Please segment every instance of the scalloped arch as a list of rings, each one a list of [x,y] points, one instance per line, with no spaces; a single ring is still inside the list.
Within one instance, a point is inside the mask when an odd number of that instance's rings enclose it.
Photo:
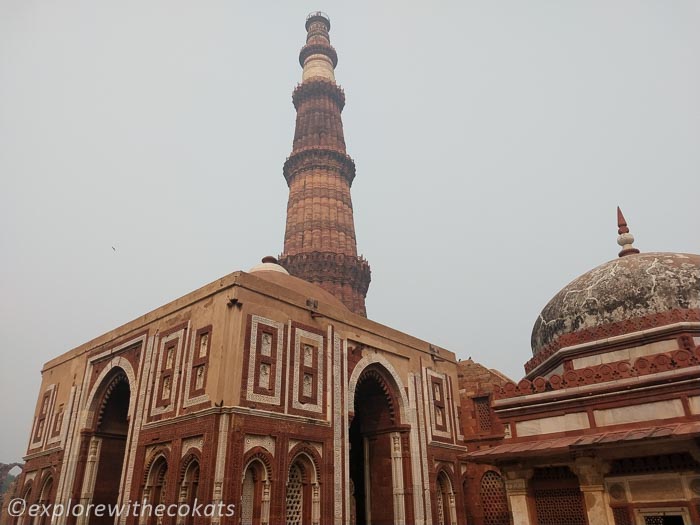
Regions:
[[[383,356],[379,354],[371,354],[363,357],[354,368],[350,378],[348,389],[348,399],[354,400],[358,383],[365,370],[372,366],[378,371],[384,381],[388,381],[387,386],[392,389],[399,406],[400,423],[408,423],[407,410],[409,404],[405,389],[397,372],[388,360]]]
[[[272,470],[273,459],[267,450],[258,446],[253,448],[245,454],[243,463],[244,467],[242,470],[242,479],[244,478],[247,471],[253,463],[260,463],[267,479],[269,482],[273,479],[272,475],[273,469]]]
[[[170,464],[170,452],[167,448],[163,447],[158,447],[149,455],[148,459],[145,464],[143,478],[143,482],[147,484],[154,464],[160,459],[162,458],[166,465],[166,468],[169,468]]]
[[[199,450],[193,447],[187,450],[180,463],[180,468],[178,480],[179,483],[182,483],[187,472],[194,462],[201,468],[201,456]]]
[[[321,483],[321,471],[320,467],[321,463],[321,459],[317,451],[312,447],[304,443],[298,443],[290,452],[289,457],[291,457],[287,470],[287,474],[292,466],[301,459],[302,474],[306,478],[305,481],[312,483]],[[306,462],[308,466],[311,466],[313,477],[313,479],[310,478],[303,462]]]
[[[87,399],[81,420],[81,428],[95,428],[91,426],[97,422],[95,418],[100,407],[101,395],[111,379],[109,375],[123,372],[126,376],[130,389],[136,384],[136,377],[131,363],[126,359],[120,356],[111,359],[109,364],[99,375],[95,381]],[[137,396],[133,394],[133,389],[130,397],[128,413],[128,417],[130,421],[130,427],[133,423],[133,417],[135,409]]]

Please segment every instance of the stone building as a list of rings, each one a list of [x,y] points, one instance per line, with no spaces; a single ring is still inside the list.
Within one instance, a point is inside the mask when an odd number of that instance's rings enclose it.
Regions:
[[[462,373],[460,391],[477,390],[469,399],[463,399],[463,410],[473,406],[479,432],[466,432],[469,463],[481,465],[481,498],[467,498],[478,511],[478,523],[492,525],[502,522],[493,518],[508,504],[515,525],[545,524],[598,525],[687,525],[700,523],[700,255],[676,253],[638,253],[622,213],[618,210],[620,257],[601,265],[572,281],[553,297],[536,320],[532,334],[532,359],[525,364],[527,376],[518,383],[499,383],[489,391],[480,387],[471,377]]]
[[[120,517],[119,523],[362,524],[464,522],[464,501],[459,487],[465,449],[458,410],[457,369],[455,354],[365,318],[365,301],[370,278],[369,264],[357,255],[350,191],[356,167],[345,151],[341,117],[345,96],[333,77],[337,56],[329,41],[330,20],[319,12],[306,20],[307,41],[301,51],[302,81],[292,96],[298,114],[293,149],[283,168],[290,189],[284,250],[279,263],[271,256],[247,272],[235,272],[140,317],[46,363],[19,492],[29,502],[98,504],[223,502],[237,504],[235,517]],[[68,524],[114,523],[114,517],[69,517]]]
[[[536,319],[526,377],[517,383],[469,359],[458,363],[453,353],[366,318],[365,298],[370,282],[370,267],[357,251],[350,191],[356,168],[346,152],[341,116],[345,98],[333,75],[338,58],[329,40],[330,20],[320,12],[306,20],[307,40],[301,51],[302,81],[292,93],[297,116],[292,152],[282,170],[290,190],[283,252],[279,259],[268,257],[247,272],[234,272],[45,363],[24,469],[15,493],[31,503],[156,504],[235,503],[235,516],[120,516],[117,524],[309,524],[640,525],[700,523],[700,389],[700,255],[638,252],[620,213],[621,257],[584,274],[557,294]],[[52,520],[71,525],[115,523],[115,517],[83,516]],[[15,524],[51,523],[51,519],[22,517]]]

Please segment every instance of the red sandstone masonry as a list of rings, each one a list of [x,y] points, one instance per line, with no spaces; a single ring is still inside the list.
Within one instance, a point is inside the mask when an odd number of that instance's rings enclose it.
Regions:
[[[293,92],[293,101],[297,114],[292,153],[284,164],[284,175],[290,190],[287,212],[284,251],[279,262],[293,275],[318,285],[337,297],[352,311],[366,316],[365,299],[371,276],[368,262],[357,255],[357,250],[350,188],[355,175],[355,164],[346,152],[341,115],[345,102],[344,91],[331,79],[315,76],[304,80]],[[306,59],[312,55],[324,55],[330,59],[334,68],[337,61],[337,54],[330,44],[327,31],[311,23],[308,27],[307,43],[300,52],[300,63],[303,67]]]

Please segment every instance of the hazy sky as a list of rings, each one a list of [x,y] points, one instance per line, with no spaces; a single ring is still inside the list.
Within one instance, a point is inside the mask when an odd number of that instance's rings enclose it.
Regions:
[[[358,165],[353,194],[358,247],[372,265],[372,281],[366,303],[369,317],[519,378],[530,354],[530,330],[542,306],[572,278],[617,255],[615,206],[621,204],[640,250],[700,252],[700,1],[556,1],[355,2],[119,1],[0,1],[0,227],[1,403],[0,461],[18,460],[25,452],[44,362],[106,331],[235,270],[251,268],[264,255],[281,253],[288,191],[281,168],[291,149],[295,115],[290,95],[301,74],[297,54],[305,39],[304,16],[320,8],[332,17],[331,39],[340,56],[336,76],[348,96],[343,116],[348,151]]]

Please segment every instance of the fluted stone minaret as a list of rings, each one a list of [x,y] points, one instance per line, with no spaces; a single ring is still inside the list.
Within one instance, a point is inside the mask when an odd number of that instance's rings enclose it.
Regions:
[[[370,266],[357,252],[350,188],[355,175],[355,164],[346,152],[341,115],[345,100],[344,92],[335,82],[334,69],[337,63],[337,55],[329,40],[330,20],[325,14],[319,12],[310,14],[306,20],[307,40],[298,57],[303,68],[302,81],[293,92],[293,101],[297,114],[292,153],[284,164],[284,175],[290,190],[287,212],[284,252],[280,257],[280,262],[292,275],[317,284],[336,296],[353,312],[366,316],[365,299],[370,281]]]

